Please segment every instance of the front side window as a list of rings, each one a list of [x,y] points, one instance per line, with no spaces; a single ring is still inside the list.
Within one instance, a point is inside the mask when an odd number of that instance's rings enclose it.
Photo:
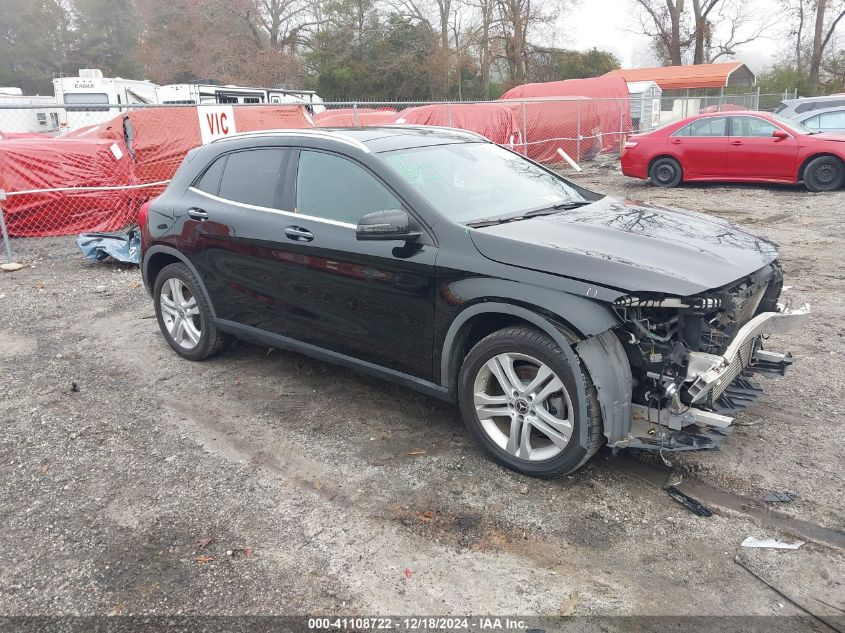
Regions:
[[[380,156],[436,210],[456,222],[467,223],[486,218],[510,215],[551,208],[563,204],[585,201],[584,197],[562,178],[497,145],[485,143],[458,143],[383,152]]]
[[[727,117],[709,117],[694,121],[674,132],[671,136],[709,137],[719,137],[726,136],[727,122]]]
[[[820,115],[817,115],[803,121],[803,125],[808,128],[814,131],[820,131]]]
[[[322,152],[302,150],[300,154],[297,176],[296,211],[303,214],[356,225],[361,217],[372,212],[404,208],[401,203],[373,176],[360,166],[345,158]]]
[[[732,123],[731,136],[736,137],[771,137],[773,131],[781,128],[766,120],[755,117],[743,116],[741,117],[733,117]]]
[[[282,168],[290,150],[278,148],[262,148],[231,153],[227,156],[219,188],[219,196],[228,200],[268,208],[279,208],[283,186],[284,172]]]

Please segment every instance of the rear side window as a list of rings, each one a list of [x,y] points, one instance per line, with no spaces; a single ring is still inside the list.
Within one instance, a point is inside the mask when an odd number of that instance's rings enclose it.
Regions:
[[[228,155],[223,171],[219,189],[219,196],[228,200],[268,208],[280,208],[284,172],[282,168],[289,151],[281,148],[263,148],[237,152]]]
[[[301,151],[297,176],[297,212],[313,216],[351,224],[356,224],[363,215],[378,211],[403,208],[401,204],[387,189],[362,167],[347,159],[327,153],[312,151]]]
[[[769,121],[755,117],[742,116],[744,117],[733,117],[731,132],[731,136],[736,137],[771,137],[773,131],[780,128]]]
[[[819,121],[818,129],[826,130],[835,129],[845,129],[845,110],[823,113],[818,115]]]
[[[694,121],[673,133],[673,136],[710,137],[721,137],[726,135],[727,121],[727,117],[710,117]]]

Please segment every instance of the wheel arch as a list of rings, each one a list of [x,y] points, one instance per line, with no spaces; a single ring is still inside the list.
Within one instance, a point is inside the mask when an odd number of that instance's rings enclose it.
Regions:
[[[674,160],[679,166],[681,170],[681,175],[682,181],[685,169],[683,164],[679,158],[670,154],[664,152],[656,155],[649,160],[646,174],[649,178],[650,176],[651,169],[655,162],[659,160],[664,158],[668,158]]]
[[[561,318],[551,319],[541,312],[522,305],[500,301],[484,301],[472,305],[463,310],[452,322],[444,339],[440,363],[440,379],[441,385],[457,395],[457,385],[461,362],[475,339],[479,340],[485,336],[506,326],[520,323],[532,326],[542,331],[558,344],[571,368],[583,367],[580,360],[572,345],[582,338],[582,334]],[[580,416],[586,416],[587,404],[585,396],[586,387],[581,371],[573,371],[573,377],[576,383],[577,391],[576,397]],[[582,422],[579,443],[587,449],[589,443],[587,425]]]
[[[212,317],[216,317],[216,312],[213,303],[202,278],[196,268],[184,254],[172,247],[161,245],[154,245],[144,252],[141,268],[143,283],[151,295],[154,291],[156,277],[167,266],[174,263],[181,263],[187,266],[195,276],[209,306]]]
[[[803,182],[805,170],[808,164],[814,159],[826,156],[834,158],[840,161],[845,168],[845,160],[843,157],[831,152],[817,152],[810,155],[804,159],[799,167],[797,178],[797,182]]]

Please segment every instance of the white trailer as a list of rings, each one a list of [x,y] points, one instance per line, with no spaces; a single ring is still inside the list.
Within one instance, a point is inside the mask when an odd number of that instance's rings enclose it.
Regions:
[[[211,104],[256,104],[260,103],[279,104],[288,103],[306,105],[313,114],[326,109],[322,105],[322,100],[314,91],[296,90],[285,88],[273,88],[269,89],[231,85],[223,85],[213,82],[199,83],[170,84],[158,87],[156,93],[157,102],[161,104],[192,104],[196,105]]]
[[[62,107],[60,121],[63,131],[70,131],[86,126],[102,122],[133,105],[144,104],[152,104],[156,102],[156,84],[145,80],[134,80],[117,77],[111,78],[104,77],[100,69],[80,69],[77,77],[59,77],[52,80],[57,104]]]
[[[54,97],[37,95],[23,95],[22,89],[13,87],[0,87],[0,106],[22,106],[26,109],[10,108],[0,108],[0,132],[13,133],[30,133],[35,132],[53,134],[59,132],[59,111]]]

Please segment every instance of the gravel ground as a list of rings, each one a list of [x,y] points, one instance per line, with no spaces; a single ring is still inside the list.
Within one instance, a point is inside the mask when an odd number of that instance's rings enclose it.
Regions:
[[[770,529],[745,512],[715,506],[712,518],[696,517],[604,450],[577,474],[552,482],[528,479],[493,465],[468,441],[455,408],[399,387],[294,354],[238,343],[214,360],[196,364],[178,359],[162,338],[136,268],[84,261],[69,238],[14,241],[23,270],[0,274],[0,471],[3,480],[0,582],[0,614],[302,614],[306,613],[666,615],[794,615],[802,612],[735,563],[735,557],[818,614],[842,615],[845,575],[842,549],[811,541],[796,551],[750,550],[739,546],[746,536],[794,538],[794,534]],[[811,195],[795,188],[696,186],[663,191],[622,177],[614,166],[595,166],[576,180],[614,195],[703,210],[759,229],[781,242],[783,265],[796,303],[812,302],[815,315],[807,330],[772,340],[771,349],[791,349],[797,361],[786,379],[766,382],[766,397],[738,419],[741,424],[719,452],[672,455],[676,470],[701,483],[758,500],[765,490],[788,490],[799,498],[777,509],[797,519],[841,531],[845,519],[841,414],[845,409],[844,316],[845,193]]]

